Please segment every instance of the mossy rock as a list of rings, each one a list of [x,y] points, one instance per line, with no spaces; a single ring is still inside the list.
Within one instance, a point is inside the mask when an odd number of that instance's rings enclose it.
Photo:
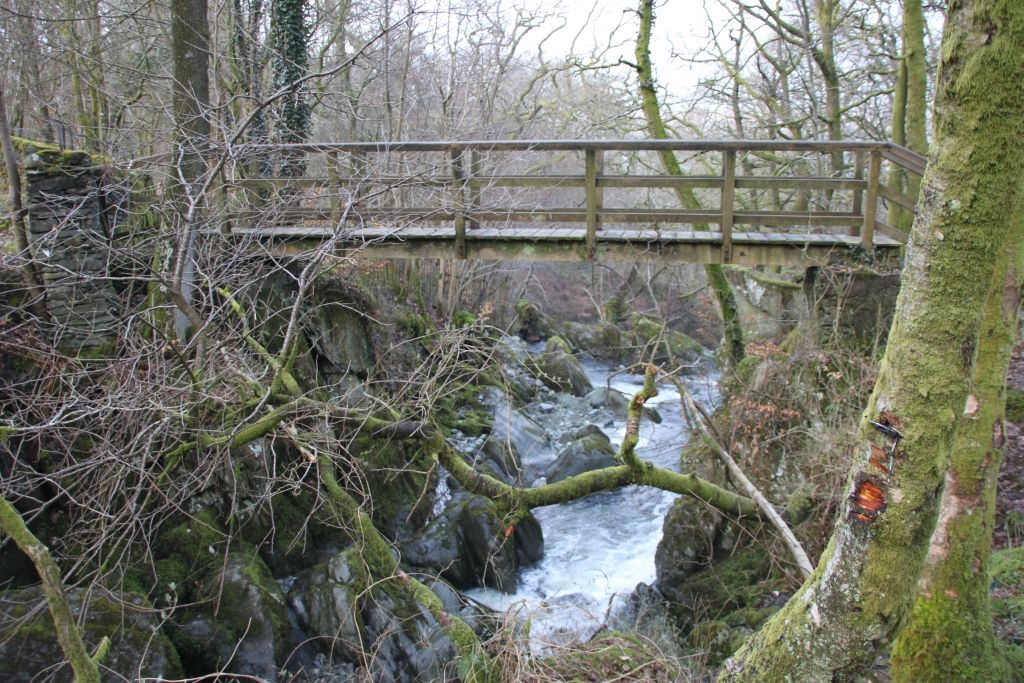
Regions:
[[[517,301],[515,307],[518,323],[518,336],[527,341],[531,342],[544,340],[555,334],[555,325],[541,310],[537,305],[525,299]]]
[[[732,627],[755,628],[782,605],[779,597],[786,586],[786,579],[778,575],[768,551],[759,545],[749,545],[730,555],[714,561],[708,566],[679,580],[670,586],[662,584],[659,575],[659,587],[673,602],[673,615],[682,632],[687,632],[702,621],[719,620]]]
[[[656,363],[679,362],[691,362],[701,357],[706,351],[701,344],[684,333],[668,328],[660,321],[641,314],[633,314],[630,319],[634,345],[638,350],[638,361],[649,360]]]
[[[222,561],[222,568],[208,577],[199,593],[201,605],[181,610],[175,614],[176,627],[171,630],[171,638],[180,651],[187,672],[193,675],[215,671],[223,671],[274,680],[280,663],[287,654],[289,629],[284,595],[265,564],[253,548],[243,547],[230,553]]]
[[[178,679],[183,675],[178,653],[161,630],[159,614],[138,595],[124,594],[109,598],[92,595],[82,619],[82,603],[86,592],[77,589],[67,592],[73,613],[81,625],[81,632],[88,651],[93,652],[104,636],[111,640],[110,650],[102,661],[102,668],[111,671],[102,680],[134,680],[138,677],[157,679]],[[27,683],[44,679],[69,683],[74,679],[56,638],[50,613],[43,605],[27,623],[17,619],[17,628],[0,631],[0,679],[6,683]],[[42,597],[38,587],[0,593],[0,612],[12,617],[24,616],[31,607],[41,604]]]
[[[607,436],[596,426],[590,425],[574,436],[574,440],[558,453],[555,460],[544,471],[548,483],[554,483],[582,473],[616,465],[616,452]]]
[[[390,539],[399,540],[405,539],[424,523],[430,511],[432,501],[430,494],[434,487],[428,479],[428,473],[433,471],[433,460],[413,442],[399,442],[360,436],[352,445],[350,452],[359,459],[361,472],[368,488],[368,500],[372,502],[371,516],[376,527]]]
[[[562,326],[562,336],[572,345],[575,350],[587,352],[599,358],[611,360],[619,360],[623,353],[623,338],[621,330],[614,324],[607,322],[599,322],[590,324],[567,321]]]
[[[434,421],[449,432],[456,430],[466,435],[475,436],[488,433],[491,428],[493,416],[479,397],[481,389],[477,384],[465,384],[454,391],[443,396],[434,406]]]
[[[222,562],[229,539],[220,523],[216,512],[211,508],[205,508],[162,531],[156,539],[153,549],[159,582],[154,593],[158,600],[165,593],[176,595],[179,602],[187,602],[192,599],[195,591],[210,572]]]
[[[593,386],[578,359],[572,354],[569,344],[562,337],[553,336],[548,339],[542,354],[529,360],[527,364],[528,369],[547,386],[553,390],[571,394],[582,397],[593,390]]]
[[[560,651],[557,655],[541,658],[535,662],[536,671],[533,680],[546,680],[590,682],[618,680],[660,682],[667,683],[679,680],[681,672],[676,669],[673,660],[665,656],[651,643],[635,635],[617,631],[610,631],[601,634],[586,643]]]
[[[334,522],[329,516],[327,509],[317,503],[310,494],[304,493],[297,495],[279,491],[263,504],[258,505],[245,515],[239,515],[239,535],[241,539],[255,547],[276,576],[291,575],[314,564],[321,559],[320,548],[336,542],[336,533],[331,526]]]

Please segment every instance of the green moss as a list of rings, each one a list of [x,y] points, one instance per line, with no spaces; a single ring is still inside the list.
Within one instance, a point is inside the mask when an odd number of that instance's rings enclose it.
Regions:
[[[462,310],[455,313],[452,318],[451,325],[455,328],[467,328],[477,323],[477,317],[472,312]]]
[[[188,596],[199,583],[205,579],[211,569],[219,565],[223,558],[224,548],[228,541],[214,510],[207,508],[164,531],[157,537],[153,550],[157,560],[158,586],[165,590],[171,581],[175,582],[181,596]],[[160,571],[168,571],[168,576],[164,577]]]
[[[493,422],[493,416],[479,398],[479,384],[465,384],[453,392],[448,394],[434,405],[434,418],[437,424],[448,431],[457,430],[466,435],[473,436],[489,433]],[[477,381],[493,382],[492,386],[502,386],[501,381],[492,375],[482,376]]]
[[[18,137],[13,137],[12,142],[17,152],[24,157],[35,155],[34,159],[25,164],[27,170],[55,173],[74,171],[79,172],[84,169],[92,168],[101,163],[109,163],[109,159],[78,150],[64,150],[55,145]]]
[[[240,574],[246,581],[223,581],[219,575],[210,576],[204,590],[205,598],[212,599],[219,595],[219,609],[216,615],[218,625],[224,629],[224,636],[233,639],[239,639],[250,629],[254,616],[249,609],[258,605],[263,609],[261,615],[268,618],[274,633],[275,646],[279,648],[278,655],[282,654],[287,639],[288,625],[284,608],[285,599],[280,587],[274,580],[267,566],[253,548],[243,548],[234,552],[234,560],[240,562]],[[251,588],[257,591],[256,597],[250,593]]]
[[[358,454],[362,472],[369,490],[368,500],[372,503],[372,521],[389,538],[395,539],[409,527],[414,528],[423,522],[429,510],[429,497],[423,493],[432,489],[426,477],[432,469],[433,459],[412,442],[399,442],[360,436],[354,443],[353,453]]]
[[[759,600],[773,591],[785,587],[786,580],[774,572],[772,560],[769,552],[759,545],[751,545],[684,579],[676,590],[677,594],[693,596],[693,603],[678,611],[676,616],[681,618],[680,624],[685,626],[706,618],[729,620],[731,614],[739,612],[731,621],[735,624],[747,623],[756,616],[759,625],[775,610],[759,611],[755,606]]]
[[[412,311],[405,309],[401,309],[397,315],[395,321],[402,333],[412,338],[421,338],[427,335],[430,328],[429,323],[424,316]]]

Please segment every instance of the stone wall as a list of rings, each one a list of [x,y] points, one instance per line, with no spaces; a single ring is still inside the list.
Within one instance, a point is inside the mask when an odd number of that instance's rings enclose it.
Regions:
[[[24,167],[30,248],[39,267],[46,293],[46,306],[51,319],[55,344],[68,352],[95,351],[109,346],[116,338],[115,322],[118,312],[117,299],[109,276],[110,238],[104,170],[88,153],[42,148],[25,149]]]

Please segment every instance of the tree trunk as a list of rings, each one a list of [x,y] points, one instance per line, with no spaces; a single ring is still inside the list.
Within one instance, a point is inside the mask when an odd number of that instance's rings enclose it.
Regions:
[[[174,78],[172,86],[173,110],[175,123],[176,159],[179,185],[175,189],[184,224],[183,236],[176,247],[174,266],[174,295],[180,295],[181,304],[176,312],[174,327],[177,338],[184,342],[190,322],[185,310],[191,306],[194,275],[195,275],[193,223],[199,207],[189,205],[199,199],[190,199],[189,187],[201,174],[210,136],[209,105],[209,33],[207,0],[171,0],[171,51]]]
[[[896,315],[876,385],[861,423],[861,443],[851,469],[848,500],[814,575],[726,664],[721,681],[822,681],[846,676],[873,659],[910,615],[918,577],[925,560],[957,428],[971,383],[985,300],[993,278],[1003,266],[1024,165],[1015,148],[1024,134],[1024,93],[1017,82],[1024,71],[1024,6],[1016,0],[963,0],[951,3],[943,42],[941,80],[936,102],[936,143],[910,239]]]
[[[939,520],[932,538],[910,625],[900,633],[893,651],[890,671],[894,681],[1010,681],[1006,660],[997,656],[989,602],[989,564],[994,524],[997,478],[1004,451],[1005,382],[1016,335],[1021,284],[1020,241],[1024,234],[1024,223],[1018,211],[1014,239],[1009,243],[1011,266],[1005,278],[995,280],[986,305],[985,319],[978,345],[978,355],[973,388],[961,421],[940,507]]]
[[[650,40],[654,22],[654,0],[640,0],[640,26],[636,46],[636,67],[639,83],[642,108],[651,138],[664,139],[669,137],[660,109],[650,54]],[[724,341],[729,365],[733,367],[741,361],[745,354],[744,338],[735,297],[722,265],[710,264],[705,266],[706,276],[719,304],[724,328]],[[675,154],[670,149],[658,153],[667,174],[680,176],[684,175]],[[676,187],[676,193],[683,207],[689,209],[701,209],[699,198],[690,188]],[[695,225],[696,229],[708,230],[707,226]]]
[[[927,68],[924,42],[925,26],[921,0],[905,0],[901,36],[901,46],[902,54],[899,62],[893,107],[892,128],[892,141],[910,148],[922,154],[927,154]],[[914,174],[908,174],[892,163],[887,184],[897,191],[905,191],[913,197],[919,193],[920,179]],[[905,232],[909,231],[913,215],[893,203],[889,210],[889,224]]]

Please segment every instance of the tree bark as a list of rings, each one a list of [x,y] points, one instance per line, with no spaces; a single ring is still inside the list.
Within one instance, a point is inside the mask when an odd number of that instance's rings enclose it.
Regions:
[[[669,137],[660,109],[650,54],[650,42],[654,21],[654,0],[639,0],[640,25],[635,51],[637,60],[635,66],[638,75],[641,103],[649,133],[653,139],[664,139]],[[705,268],[705,273],[718,302],[724,328],[724,340],[728,362],[733,367],[741,361],[745,354],[744,338],[735,297],[722,265],[708,264]],[[673,151],[665,150],[658,153],[667,174],[680,176],[685,175]],[[675,191],[683,207],[689,209],[701,209],[700,200],[691,189],[678,187]],[[695,229],[708,230],[708,225],[694,225]]]
[[[1012,263],[1004,278],[995,280],[987,301],[972,392],[961,420],[942,498],[937,527],[933,533],[918,596],[909,626],[898,635],[889,668],[893,681],[910,683],[918,681],[1010,681],[1008,662],[997,655],[989,601],[989,565],[994,524],[997,477],[1005,449],[1005,381],[1016,336],[1022,279],[1019,244],[1024,237],[1024,220],[1018,210],[1014,236],[1004,257]]]
[[[95,659],[89,655],[65,594],[61,572],[46,546],[30,531],[17,511],[6,499],[0,497],[0,529],[14,540],[19,549],[31,560],[41,580],[42,588],[54,625],[55,634],[61,648],[71,665],[76,683],[101,683],[97,661],[110,644],[105,636]]]
[[[892,141],[923,154],[927,154],[927,67],[924,41],[925,25],[921,0],[905,0],[903,4],[903,20],[901,34],[901,46],[902,54],[899,62],[893,108]],[[908,174],[893,163],[890,168],[888,185],[898,191],[904,191],[911,196],[917,196],[921,180],[914,174]],[[891,204],[889,211],[889,224],[905,232],[909,231],[913,216],[899,205]]]
[[[195,265],[194,225],[198,218],[198,197],[192,197],[190,189],[202,172],[211,130],[209,115],[209,32],[207,0],[171,0],[171,53],[173,68],[172,98],[175,127],[177,185],[175,189],[181,209],[183,226],[176,248],[173,287],[180,296],[181,304],[176,312],[174,327],[178,339],[184,342],[190,322],[187,310],[191,307]]]
[[[936,104],[935,151],[924,180],[922,198],[911,234],[896,315],[876,385],[860,425],[861,442],[851,468],[848,500],[814,575],[728,662],[720,677],[725,681],[819,681],[845,677],[874,658],[909,616],[937,513],[957,427],[971,384],[985,298],[1009,238],[1024,165],[1016,149],[1024,133],[1024,93],[1018,83],[1024,68],[1024,7],[1016,0],[961,0],[951,2],[943,42],[941,75]]]

